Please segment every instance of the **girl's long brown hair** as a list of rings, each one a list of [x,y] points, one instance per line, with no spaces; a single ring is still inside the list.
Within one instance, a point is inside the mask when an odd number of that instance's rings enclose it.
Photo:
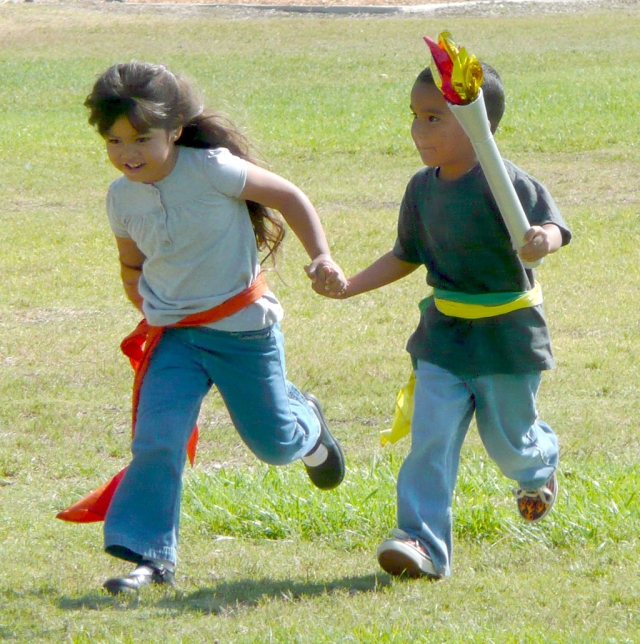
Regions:
[[[172,73],[166,66],[134,61],[112,66],[99,76],[84,104],[89,110],[89,124],[95,127],[103,137],[119,117],[126,116],[137,131],[143,133],[153,128],[172,130],[182,127],[182,133],[176,144],[186,147],[211,149],[221,147],[229,149],[231,153],[254,164],[258,163],[252,156],[249,142],[239,129],[228,119],[204,107],[187,80],[183,77]],[[246,201],[258,248],[266,253],[265,260],[269,257],[273,258],[285,235],[285,228],[280,216],[258,202]]]

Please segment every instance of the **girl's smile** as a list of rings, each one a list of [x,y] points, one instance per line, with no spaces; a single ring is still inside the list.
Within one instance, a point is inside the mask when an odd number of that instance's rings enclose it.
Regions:
[[[106,149],[111,163],[130,180],[135,182],[154,183],[166,178],[174,168],[179,152],[174,141],[180,136],[180,130],[169,131],[159,128],[153,128],[145,132],[140,132],[133,127],[126,116],[121,116],[105,134]]]

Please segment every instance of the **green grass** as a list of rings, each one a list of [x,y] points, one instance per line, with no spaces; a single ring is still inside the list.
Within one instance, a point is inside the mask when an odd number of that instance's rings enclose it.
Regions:
[[[640,352],[638,251],[640,189],[637,112],[640,16],[636,6],[571,13],[454,18],[423,17],[321,18],[309,17],[222,19],[214,13],[191,16],[80,11],[33,4],[0,4],[0,272],[0,640],[10,642],[328,642],[579,643],[640,642],[639,377]],[[146,59],[165,63],[193,77],[211,106],[224,110],[246,129],[272,168],[302,186],[318,207],[336,257],[350,274],[391,248],[403,188],[420,163],[410,141],[408,95],[414,78],[427,61],[423,37],[445,30],[500,70],[508,91],[508,109],[497,139],[503,153],[547,184],[574,232],[575,242],[545,262],[540,271],[559,369],[545,374],[539,400],[541,414],[559,433],[562,449],[558,506],[541,525],[525,525],[517,518],[508,482],[487,458],[474,430],[465,445],[454,506],[455,558],[452,578],[439,583],[394,581],[378,569],[374,550],[395,523],[395,479],[408,442],[381,449],[377,433],[390,425],[396,391],[406,380],[410,363],[403,346],[415,325],[425,282],[422,270],[402,282],[346,302],[329,302],[310,292],[302,267],[306,257],[292,235],[271,284],[283,303],[290,379],[317,394],[347,454],[349,470],[343,486],[329,494],[312,489],[300,465],[272,469],[257,462],[239,441],[217,393],[207,399],[200,418],[202,437],[197,465],[185,475],[178,591],[154,589],[135,600],[117,601],[99,591],[105,577],[128,569],[101,553],[101,525],[64,525],[54,514],[123,467],[128,459],[131,372],[117,345],[138,320],[122,294],[103,200],[114,174],[98,138],[87,125],[82,103],[96,74],[117,60]]]

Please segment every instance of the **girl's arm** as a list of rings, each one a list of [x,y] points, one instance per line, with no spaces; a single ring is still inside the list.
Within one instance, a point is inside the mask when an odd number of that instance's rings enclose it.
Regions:
[[[245,186],[239,198],[256,202],[273,209],[278,210],[303,245],[311,260],[311,265],[305,268],[313,283],[318,279],[328,291],[338,293],[345,287],[346,281],[341,269],[332,259],[328,243],[318,215],[310,200],[297,186],[280,176],[253,164],[247,162],[247,176]]]
[[[399,259],[394,255],[393,251],[389,251],[365,269],[354,276],[347,280],[347,285],[343,292],[338,294],[324,293],[330,297],[336,297],[340,299],[351,297],[372,290],[379,288],[403,278],[414,272],[421,265],[405,262]]]
[[[142,298],[139,293],[138,288],[138,284],[142,271],[142,266],[146,258],[132,239],[128,238],[116,237],[116,241],[119,255],[121,278],[127,298],[131,301],[138,310],[142,312]]]

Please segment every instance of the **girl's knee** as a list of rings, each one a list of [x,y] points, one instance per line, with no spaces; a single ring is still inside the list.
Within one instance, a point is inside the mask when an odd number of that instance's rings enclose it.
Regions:
[[[300,426],[296,425],[292,431],[288,432],[264,432],[259,439],[251,439],[245,442],[254,455],[262,461],[270,465],[280,466],[288,464],[304,455],[305,451],[304,448],[306,441],[304,432]]]
[[[286,465],[299,458],[298,452],[299,448],[292,450],[290,446],[285,446],[279,443],[267,444],[262,444],[249,447],[255,456],[265,463],[276,466],[281,466]]]

